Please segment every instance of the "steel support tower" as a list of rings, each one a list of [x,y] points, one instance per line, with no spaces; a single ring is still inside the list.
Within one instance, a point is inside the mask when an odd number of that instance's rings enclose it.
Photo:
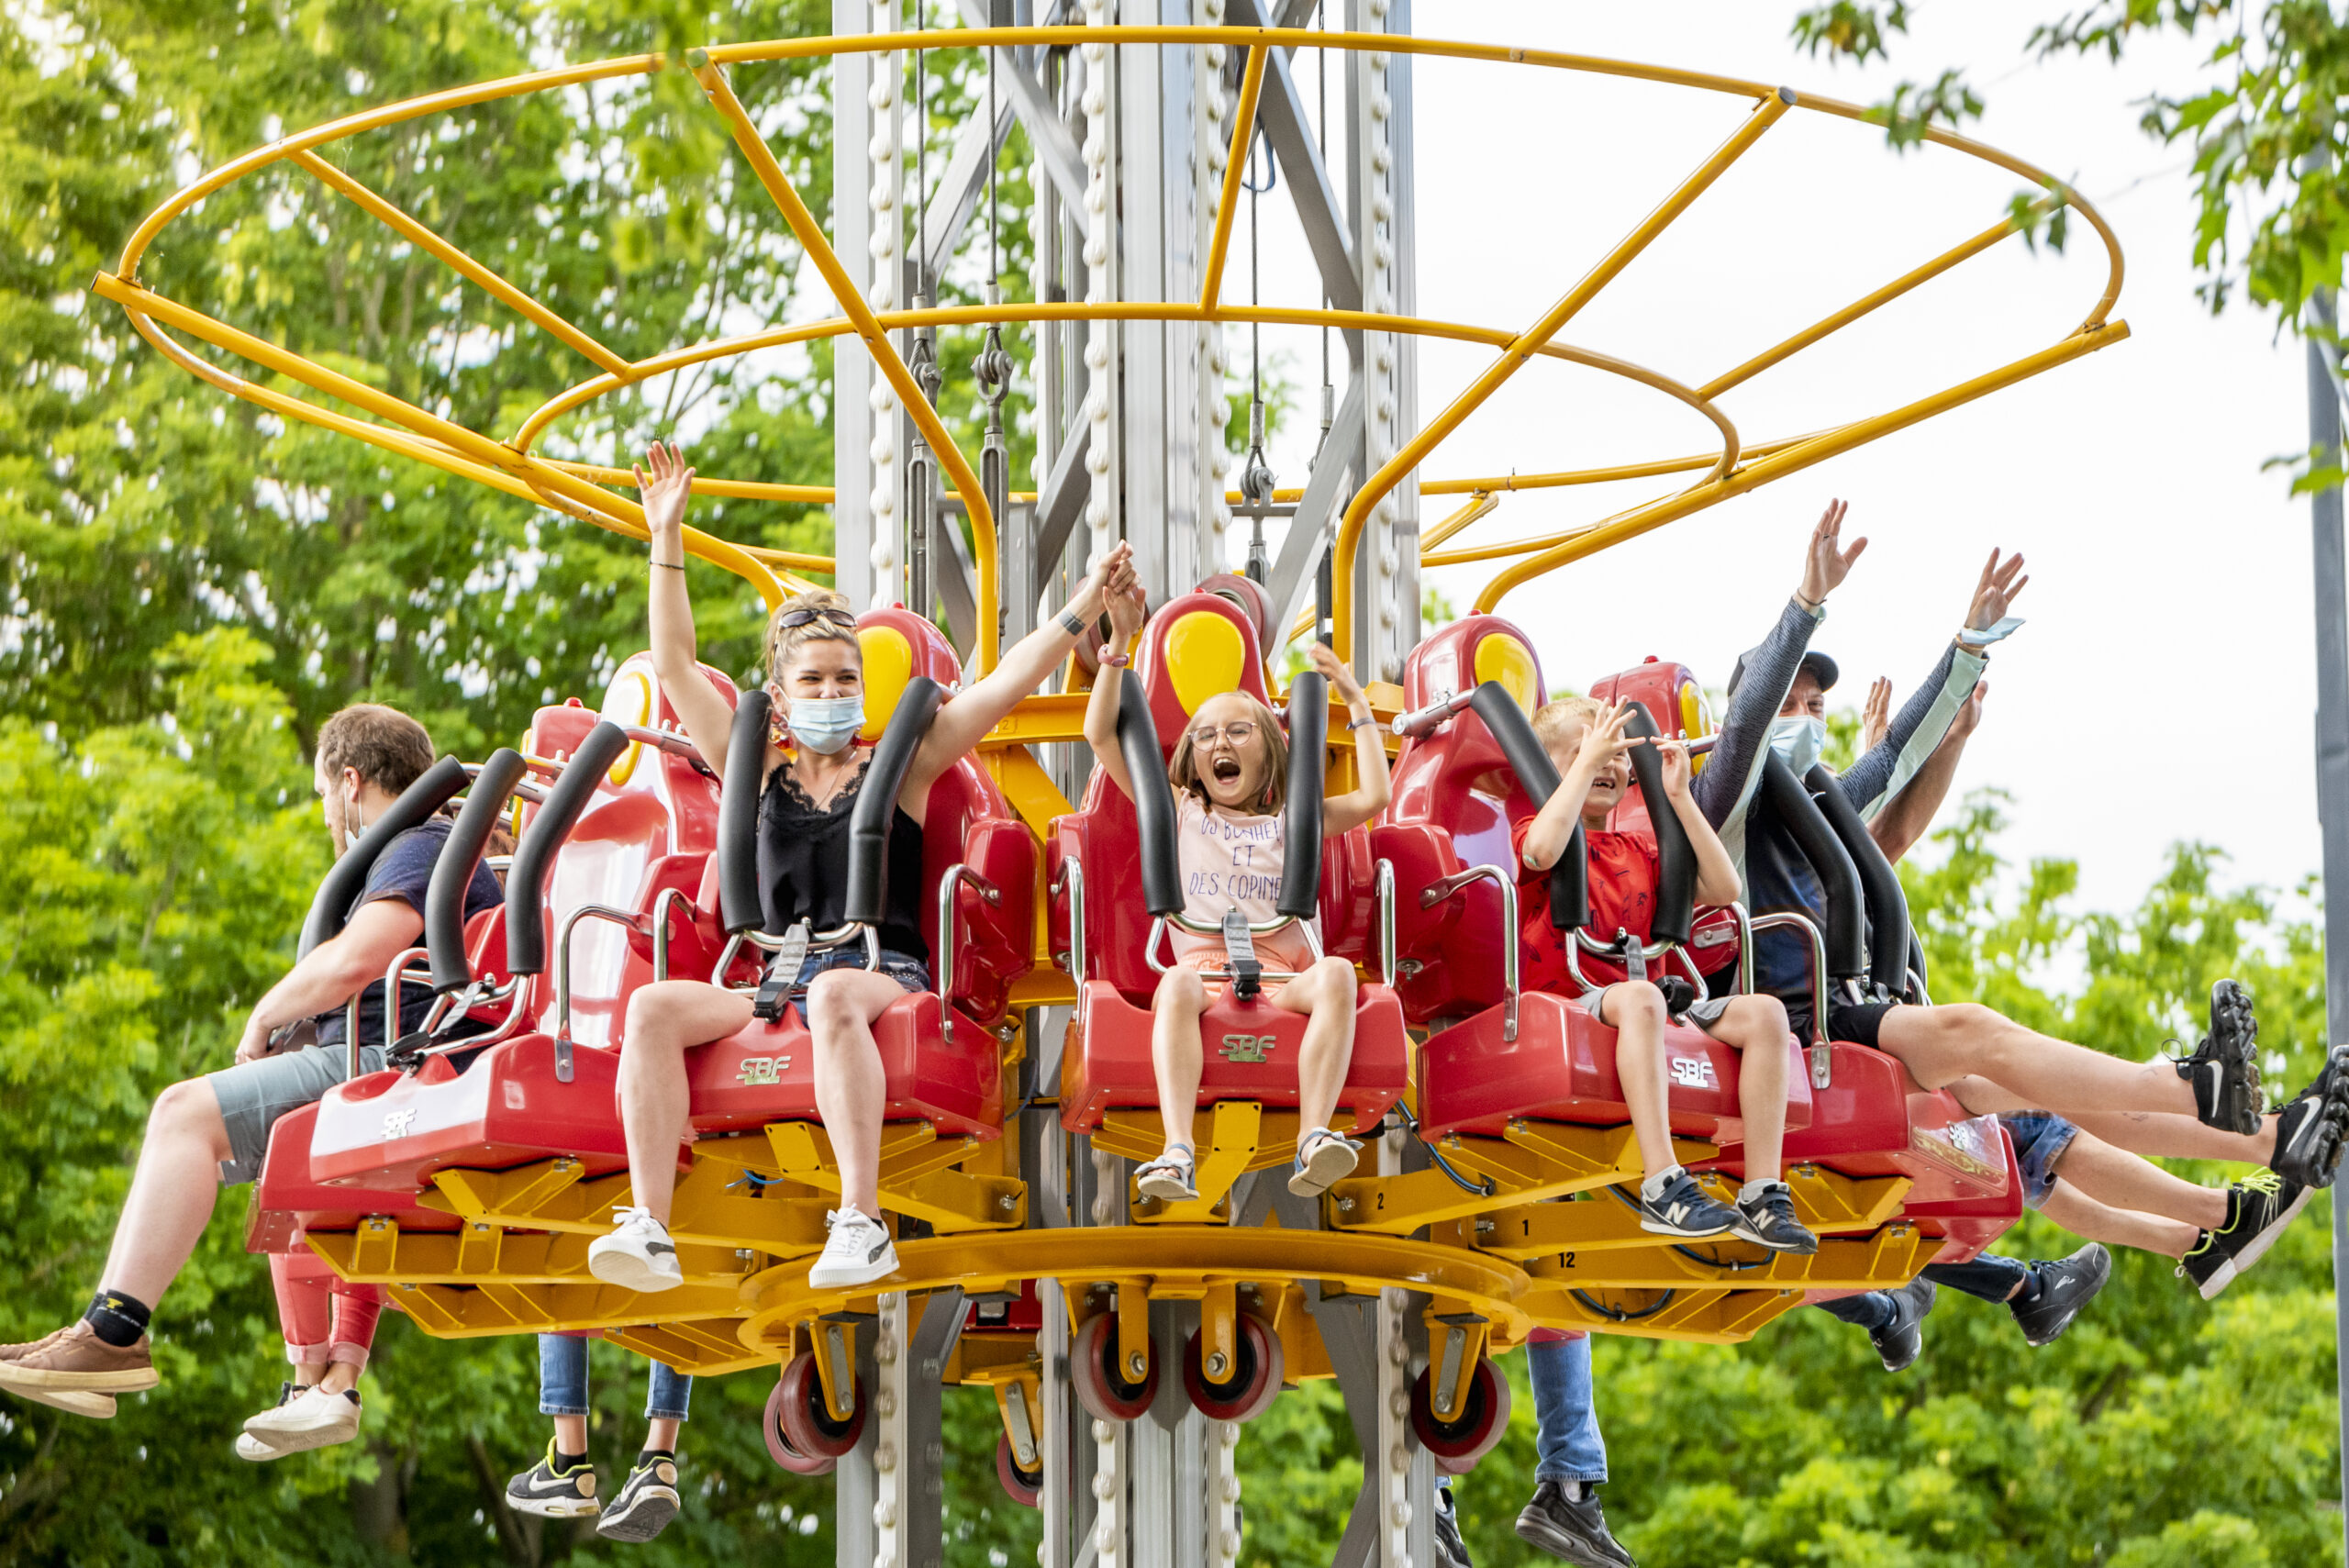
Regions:
[[[1037,300],[1150,301],[1200,297],[1227,168],[1244,50],[1124,43],[995,50],[996,118],[981,106],[956,131],[918,215],[909,209],[907,61],[902,52],[836,56],[833,242],[877,310],[913,305],[960,251],[985,241],[980,212],[988,167],[1016,123],[1032,154],[1031,287]],[[1023,637],[1112,542],[1130,540],[1153,604],[1240,565],[1247,522],[1233,516],[1240,465],[1225,435],[1237,339],[1219,325],[1159,321],[1038,323],[1030,368],[1037,436],[1032,502],[997,495],[1002,646]],[[1238,1560],[1245,1515],[1234,1457],[1240,1431],[1192,1410],[1171,1363],[1149,1416],[1128,1425],[1094,1421],[1068,1384],[1068,1304],[1050,1281],[1043,1293],[1042,1568],[1220,1568]],[[1415,314],[1411,62],[1408,56],[1332,50],[1325,111],[1310,63],[1275,49],[1264,70],[1255,119],[1333,308]],[[833,373],[836,581],[854,602],[935,605],[966,655],[975,642],[976,573],[934,461],[868,352],[841,339]],[[962,1323],[962,1302],[890,1297],[861,1344],[876,1397],[864,1440],[838,1469],[838,1560],[843,1568],[925,1568],[941,1561],[938,1376]],[[1431,1562],[1432,1465],[1398,1414],[1427,1354],[1419,1301],[1394,1291],[1314,1306],[1364,1458],[1365,1483],[1333,1562],[1383,1568]],[[1277,628],[1327,599],[1325,567],[1343,506],[1417,430],[1415,339],[1397,334],[1346,331],[1319,417],[1326,428],[1300,498],[1266,508],[1286,524],[1264,564]],[[1409,31],[1411,0],[954,0],[964,26],[1151,23]],[[1363,679],[1396,681],[1419,633],[1417,481],[1408,479],[1375,508],[1356,567],[1355,602],[1367,606],[1354,660]],[[1051,1106],[1024,1111],[1020,1145],[1033,1226],[1122,1224],[1128,1164],[1063,1133]],[[1291,1199],[1274,1171],[1244,1178],[1233,1195],[1244,1223],[1318,1228],[1319,1206]],[[918,26],[904,0],[833,0],[835,34],[891,33]],[[1030,1015],[1030,1087],[1055,1081],[1063,1009]],[[1154,1337],[1172,1362],[1197,1319],[1187,1303],[1153,1304]],[[1071,799],[1081,789],[1085,759],[1063,746],[1052,770]],[[905,329],[898,349],[918,371],[926,350]],[[1380,1147],[1383,1168],[1400,1169],[1400,1135]]]

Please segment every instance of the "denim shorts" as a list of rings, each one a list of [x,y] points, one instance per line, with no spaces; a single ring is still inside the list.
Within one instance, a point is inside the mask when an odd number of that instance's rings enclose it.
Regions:
[[[2074,1124],[2053,1113],[2033,1111],[1999,1115],[1998,1119],[2010,1136],[2023,1182],[2026,1205],[2035,1210],[2042,1207],[2057,1176],[2054,1168],[2080,1131]]]
[[[344,1081],[349,1062],[348,1047],[339,1042],[331,1045],[312,1045],[241,1063],[205,1075],[214,1091],[228,1135],[232,1158],[219,1164],[222,1184],[251,1183],[258,1179],[275,1121],[292,1111],[321,1100],[328,1091]],[[362,1047],[362,1073],[374,1073],[384,1066],[384,1051],[381,1046]]]
[[[801,965],[792,1005],[799,1011],[803,1022],[808,1021],[806,1007],[807,992],[816,976],[830,969],[863,969],[867,951],[860,941],[807,955]],[[878,972],[897,983],[910,994],[930,990],[931,979],[924,961],[885,947],[880,952]]]

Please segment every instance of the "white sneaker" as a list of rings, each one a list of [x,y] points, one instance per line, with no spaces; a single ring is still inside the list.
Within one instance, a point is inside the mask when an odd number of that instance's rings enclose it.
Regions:
[[[362,1410],[355,1389],[339,1394],[313,1386],[272,1408],[247,1419],[245,1436],[275,1451],[269,1458],[333,1445],[354,1440],[360,1429]],[[241,1440],[238,1450],[244,1454]]]
[[[829,1242],[807,1277],[810,1286],[826,1289],[855,1286],[879,1280],[897,1271],[897,1259],[886,1228],[851,1207],[844,1207],[827,1215]]]
[[[588,1252],[588,1270],[599,1281],[640,1293],[663,1291],[682,1284],[682,1273],[674,1244],[664,1226],[642,1207],[616,1208],[616,1231],[593,1242]]]

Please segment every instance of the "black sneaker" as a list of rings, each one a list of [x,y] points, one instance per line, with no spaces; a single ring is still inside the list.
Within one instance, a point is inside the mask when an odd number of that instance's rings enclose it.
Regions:
[[[2282,1106],[2270,1168],[2278,1175],[2310,1190],[2331,1187],[2342,1160],[2345,1131],[2349,1131],[2349,1045],[2333,1050],[2314,1081]]]
[[[1807,1255],[1817,1253],[1818,1238],[1799,1223],[1792,1203],[1790,1188],[1783,1183],[1771,1183],[1761,1195],[1749,1202],[1741,1199],[1736,1206],[1736,1221],[1731,1233],[1738,1240],[1756,1244],[1775,1251]]]
[[[1921,1323],[1933,1308],[1937,1295],[1937,1285],[1920,1275],[1898,1290],[1887,1293],[1897,1313],[1892,1322],[1869,1333],[1887,1373],[1904,1372],[1919,1359],[1922,1347]]]
[[[2179,1264],[2178,1273],[2193,1282],[2203,1299],[2212,1299],[2255,1262],[2310,1200],[2314,1189],[2288,1181],[2270,1171],[2261,1171],[2230,1189],[2228,1222],[2218,1231],[2204,1231]]]
[[[2261,1130],[2263,1098],[2255,1056],[2257,1028],[2251,1001],[2235,981],[2224,978],[2213,984],[2210,1009],[2210,1030],[2191,1055],[2174,1061],[2177,1073],[2193,1085],[2198,1118],[2206,1125],[2249,1137]]]
[[[1675,1169],[1660,1194],[1653,1201],[1645,1195],[1643,1184],[1632,1188],[1642,1230],[1680,1240],[1709,1240],[1731,1232],[1740,1220],[1737,1210],[1709,1196],[1685,1169]]]
[[[2010,1311],[2031,1346],[2042,1347],[2059,1338],[2106,1284],[2111,1272],[2111,1256],[2102,1244],[2092,1242],[2065,1259],[2032,1263],[2031,1268],[2040,1285],[2039,1294],[2027,1304],[2020,1299],[2009,1302]]]
[[[596,1498],[596,1478],[591,1466],[584,1462],[570,1470],[557,1471],[555,1440],[551,1439],[546,1456],[532,1469],[510,1478],[507,1492],[508,1506],[517,1512],[547,1518],[583,1518],[598,1513]]]
[[[680,1498],[676,1490],[677,1461],[673,1453],[653,1452],[642,1454],[599,1518],[596,1533],[607,1539],[633,1542],[648,1540],[658,1535],[681,1509]]]
[[[1572,1484],[1543,1480],[1515,1522],[1516,1533],[1527,1542],[1553,1556],[1584,1568],[1636,1568],[1635,1560],[1614,1538],[1606,1522],[1594,1484]],[[1570,1484],[1580,1496],[1568,1496]]]
[[[1458,1527],[1455,1504],[1450,1482],[1447,1478],[1437,1487],[1433,1520],[1433,1530],[1436,1568],[1474,1568]]]

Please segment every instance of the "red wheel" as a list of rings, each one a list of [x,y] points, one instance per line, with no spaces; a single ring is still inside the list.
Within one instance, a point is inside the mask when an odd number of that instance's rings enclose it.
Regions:
[[[836,1460],[830,1457],[809,1457],[794,1447],[780,1425],[785,1395],[785,1386],[780,1381],[766,1403],[763,1425],[763,1434],[770,1455],[780,1467],[792,1473],[809,1476],[818,1476],[830,1473],[836,1466]]]
[[[1008,1434],[999,1434],[996,1458],[998,1479],[1008,1496],[1017,1504],[1029,1507],[1040,1507],[1042,1474],[1041,1462],[1034,1472],[1022,1471],[1017,1465]]]
[[[845,1422],[833,1418],[827,1407],[812,1354],[802,1352],[786,1366],[778,1387],[777,1424],[794,1450],[811,1458],[836,1459],[854,1448],[865,1424],[866,1407],[861,1388],[853,1392],[854,1408]]]
[[[1422,1372],[1414,1385],[1410,1404],[1410,1420],[1415,1435],[1433,1457],[1437,1470],[1452,1474],[1465,1474],[1497,1443],[1507,1429],[1511,1405],[1509,1384],[1495,1371],[1489,1358],[1480,1358],[1469,1384],[1464,1407],[1453,1420],[1441,1421],[1432,1413],[1432,1370]]]
[[[1194,1407],[1211,1420],[1244,1422],[1265,1411],[1283,1386],[1284,1353],[1280,1342],[1257,1318],[1243,1313],[1236,1319],[1234,1364],[1226,1379],[1211,1382],[1200,1366],[1201,1334],[1195,1331],[1186,1345],[1182,1362],[1185,1390]]]
[[[1072,1350],[1071,1373],[1074,1392],[1086,1411],[1099,1419],[1122,1422],[1137,1419],[1148,1410],[1157,1393],[1160,1378],[1158,1358],[1153,1354],[1141,1381],[1133,1381],[1118,1363],[1117,1315],[1104,1312],[1087,1320],[1078,1332]]]

